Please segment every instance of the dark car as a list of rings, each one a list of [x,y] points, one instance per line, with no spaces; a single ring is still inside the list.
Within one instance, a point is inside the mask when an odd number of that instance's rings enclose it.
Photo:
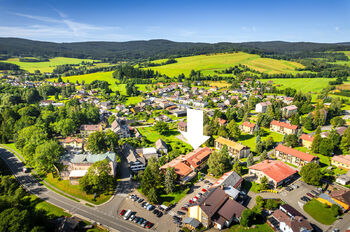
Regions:
[[[157,215],[158,218],[159,216],[159,218],[163,216],[163,213],[159,211]]]
[[[181,221],[181,218],[175,215],[173,216],[173,220]]]
[[[153,214],[158,214],[159,210],[155,209],[154,208]]]
[[[140,205],[143,207],[148,203],[146,202],[144,202]]]
[[[177,211],[177,214],[180,215],[185,215],[185,213],[181,211]]]
[[[182,207],[181,210],[188,211],[188,208],[186,207]]]
[[[138,222],[139,225],[140,223],[140,226],[145,219],[141,217]]]
[[[319,194],[314,190],[311,190],[311,193],[316,196],[317,195]]]
[[[144,200],[145,199],[141,198],[136,202],[140,203],[144,201]]]
[[[136,216],[133,221],[135,223],[137,223],[139,221],[140,217]]]
[[[310,200],[308,197],[304,196],[300,198],[302,199],[301,200],[305,202],[309,202]]]

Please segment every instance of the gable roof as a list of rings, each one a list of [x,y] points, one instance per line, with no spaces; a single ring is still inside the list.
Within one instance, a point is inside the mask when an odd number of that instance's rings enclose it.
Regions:
[[[71,159],[71,163],[94,163],[98,161],[103,161],[101,160],[107,159],[112,162],[114,162],[116,158],[116,157],[115,153],[111,152],[106,152],[108,153],[100,154],[74,154]]]
[[[298,158],[305,161],[311,162],[313,160],[319,158],[317,157],[300,151],[283,145],[281,144],[280,144],[274,149],[276,150],[290,155]]]
[[[292,175],[293,175],[298,172],[297,171],[293,169],[286,164],[285,165],[282,161],[276,160],[266,160],[251,166],[248,168],[251,169],[261,171],[266,175],[278,183],[279,182],[287,178]]]
[[[236,201],[229,198],[228,199],[224,204],[219,210],[217,213],[228,221],[233,217],[240,218],[244,209],[247,209],[242,205],[240,204]]]
[[[242,123],[242,126],[251,127],[249,128],[254,128],[256,124],[254,123],[248,122],[250,121],[246,121]]]
[[[183,176],[184,177],[190,174],[193,170],[188,166],[182,162],[178,162],[174,167],[175,171],[179,176]]]
[[[241,144],[231,140],[224,138],[220,136],[221,137],[218,137],[215,141],[219,143],[235,149],[240,151],[241,150],[248,148],[247,146]]]
[[[285,122],[282,122],[274,120],[271,122],[271,125],[275,125],[281,127],[282,127],[294,130],[298,129],[298,126],[290,124]]]
[[[211,155],[212,151],[213,150],[208,147],[203,147],[205,148],[198,148],[195,150],[191,152],[186,155],[185,155],[184,159],[194,168],[196,168],[205,160]]]
[[[223,190],[219,187],[215,188],[208,194],[206,198],[199,203],[199,207],[209,216],[207,217],[212,217],[219,209],[227,199],[228,197]]]
[[[235,188],[237,188],[241,183],[243,180],[244,179],[240,176],[234,171],[230,171],[223,174],[211,187],[214,188],[222,185],[222,186],[226,187],[227,186],[231,186]]]
[[[70,137],[66,137],[66,138],[61,140],[60,142],[65,143],[69,143],[74,142],[74,141],[78,143],[82,143],[83,141],[83,139],[82,138]]]
[[[311,142],[313,142],[314,137],[312,135],[306,134],[302,134],[300,137],[301,140],[305,140]]]
[[[97,131],[101,130],[101,126],[100,124],[90,125],[84,124],[86,125],[83,125],[81,126],[82,130],[87,131]]]
[[[334,161],[345,164],[350,166],[350,155],[336,155],[338,156],[333,156],[332,159]]]
[[[330,193],[330,196],[335,199],[344,203],[345,203],[350,206],[350,190],[335,190]]]
[[[166,144],[162,139],[158,139],[155,144],[156,148],[159,149],[167,149],[167,145]]]

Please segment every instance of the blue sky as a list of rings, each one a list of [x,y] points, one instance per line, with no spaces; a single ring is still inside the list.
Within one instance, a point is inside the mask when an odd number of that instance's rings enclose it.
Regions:
[[[295,0],[291,1],[283,0],[274,1],[260,0],[229,1],[211,0],[188,0],[164,1],[148,0],[138,1],[128,0],[100,1],[62,0],[58,1],[48,0],[44,1],[32,0],[0,0],[0,37],[18,37],[39,40],[59,42],[94,41],[121,41],[159,39],[167,39],[175,41],[204,42],[224,42],[265,41],[278,40],[293,41],[328,42],[341,42],[350,41],[350,0]]]

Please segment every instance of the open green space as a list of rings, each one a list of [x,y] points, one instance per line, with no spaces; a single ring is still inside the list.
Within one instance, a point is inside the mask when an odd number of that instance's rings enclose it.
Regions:
[[[278,78],[276,79],[261,79],[262,83],[263,82],[273,81],[273,85],[279,85],[278,87],[282,89],[288,88],[292,88],[298,90],[299,90],[305,93],[310,92],[319,93],[323,88],[327,87],[329,81],[334,80],[334,78]]]
[[[30,198],[32,202],[36,201],[40,201],[40,202],[36,204],[35,208],[38,210],[43,210],[47,212],[47,215],[51,216],[50,215],[58,217],[65,216],[71,216],[71,215],[67,213],[62,209],[58,207],[47,202],[41,200],[36,197],[37,196],[31,195]]]
[[[187,77],[189,75],[191,70],[201,71],[203,74],[210,75],[214,75],[215,74],[214,70],[223,70],[227,68],[232,67],[236,65],[241,64],[248,66],[248,67],[258,71],[271,74],[280,73],[297,73],[296,68],[301,68],[305,67],[300,63],[287,61],[283,60],[279,60],[267,58],[262,58],[258,55],[250,54],[242,52],[235,53],[226,53],[205,55],[201,55],[178,58],[176,57],[177,63],[170,64],[161,66],[149,67],[151,69],[158,71],[163,74],[170,76],[177,76],[183,72]],[[154,63],[159,63],[164,62],[164,60],[158,60]]]
[[[52,72],[52,71],[55,67],[59,65],[70,64],[79,64],[83,61],[88,62],[92,62],[95,60],[87,59],[68,58],[66,57],[56,57],[49,60],[51,61],[48,62],[23,62],[19,61],[19,58],[12,58],[2,62],[12,63],[20,66],[20,68],[33,73],[36,70],[41,70],[39,71],[43,73],[46,72]]]
[[[255,151],[256,144],[255,139],[256,141],[256,136],[244,133],[242,133],[237,141],[249,147],[250,147],[251,151]],[[261,140],[264,141],[269,137],[271,137],[273,138],[275,142],[281,142],[283,139],[283,135],[278,133],[272,132],[267,129],[265,129],[265,133],[266,132],[264,136],[261,136]]]
[[[69,180],[60,180],[59,178],[55,177],[50,173],[43,179],[47,182],[54,187],[70,195],[89,202],[95,204],[101,204],[105,202],[110,199],[111,195],[107,195],[103,194],[99,196],[96,197],[96,200],[93,200],[94,197],[93,194],[88,194],[83,191],[80,187],[79,185],[73,185],[69,184]]]
[[[238,224],[232,226],[228,229],[222,231],[229,232],[273,232],[273,231],[270,226],[266,223],[262,224],[260,224],[254,225],[254,228],[250,228],[244,227]]]
[[[336,219],[336,217],[332,216],[332,213],[330,207],[326,207],[325,204],[324,204],[320,202],[315,199],[312,199],[312,200],[305,204],[303,208],[309,215],[319,222],[326,225],[331,225]]]

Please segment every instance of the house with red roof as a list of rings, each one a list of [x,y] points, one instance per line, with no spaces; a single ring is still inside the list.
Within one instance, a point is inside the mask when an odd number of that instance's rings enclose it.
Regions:
[[[285,146],[281,144],[280,144],[274,149],[276,158],[294,165],[301,167],[308,163],[313,162],[319,162],[319,158],[310,154]]]
[[[291,134],[297,134],[299,127],[295,125],[293,125],[289,123],[273,120],[270,124],[270,131],[277,132],[277,133],[290,135]]]
[[[264,176],[268,179],[268,183],[269,185],[274,187],[275,188],[288,182],[289,181],[296,175],[297,171],[281,161],[277,160],[266,160],[249,167],[249,174],[254,176],[260,181]]]
[[[312,144],[314,137],[311,135],[306,134],[302,134],[300,137],[300,139],[304,148],[305,146],[307,149],[311,149]]]
[[[168,167],[173,167],[180,180],[184,182],[190,181],[196,174],[196,173],[207,165],[207,161],[213,150],[207,147],[201,148],[203,147],[201,147],[185,155],[181,155],[159,168],[164,172],[165,172]]]
[[[283,117],[287,118],[291,117],[294,114],[298,112],[298,110],[297,106],[293,105],[291,105],[281,108],[282,113]]]
[[[254,123],[248,122],[250,121],[246,121],[242,123],[240,127],[241,131],[248,134],[254,134],[254,130],[255,132],[257,128],[257,125]]]

